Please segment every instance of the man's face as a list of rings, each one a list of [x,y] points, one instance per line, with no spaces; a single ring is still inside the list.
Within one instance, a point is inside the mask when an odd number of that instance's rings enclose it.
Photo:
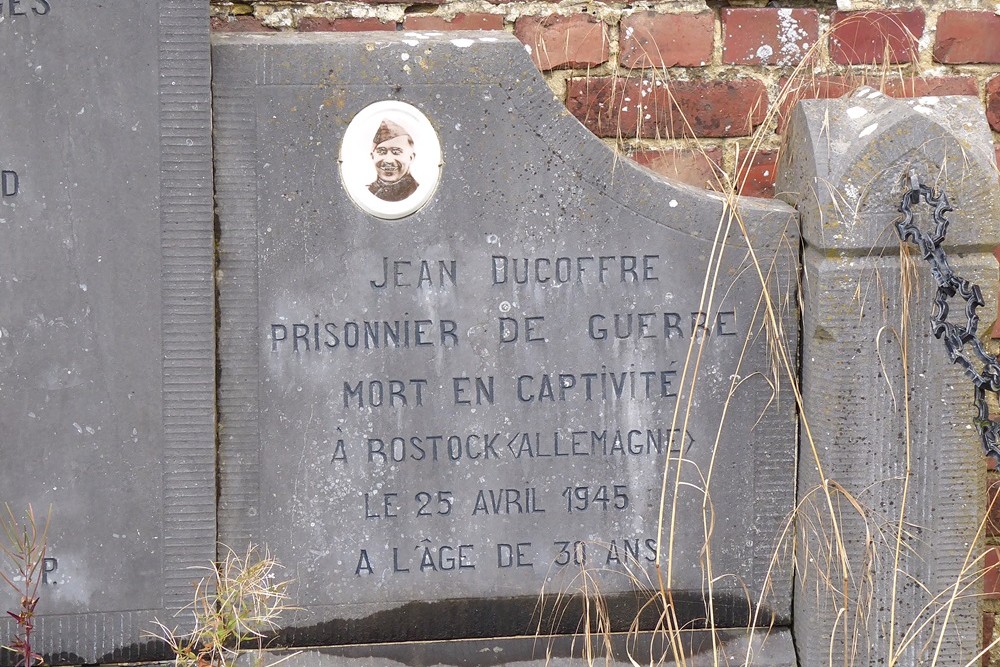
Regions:
[[[389,183],[397,182],[409,172],[410,166],[415,154],[408,136],[398,136],[378,144],[372,151],[372,158],[380,180]]]

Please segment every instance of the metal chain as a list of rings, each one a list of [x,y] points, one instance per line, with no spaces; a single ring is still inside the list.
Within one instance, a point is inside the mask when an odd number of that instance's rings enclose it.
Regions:
[[[935,309],[931,316],[931,330],[935,337],[942,340],[952,362],[960,365],[974,385],[974,401],[977,411],[974,422],[979,432],[985,452],[1000,462],[1000,420],[991,420],[986,392],[1000,393],[1000,364],[995,357],[987,352],[977,335],[979,320],[977,309],[985,305],[980,288],[966,279],[956,276],[941,245],[945,239],[949,223],[944,214],[953,210],[943,190],[937,197],[930,187],[920,184],[916,171],[911,169],[909,176],[910,186],[898,209],[904,216],[895,226],[901,241],[909,241],[917,247],[923,259],[929,262],[931,273],[937,283],[937,292],[934,301]],[[922,200],[933,209],[934,230],[932,234],[923,231],[915,224],[912,208]],[[960,326],[947,321],[949,313],[948,299],[957,295],[965,300],[966,322]]]

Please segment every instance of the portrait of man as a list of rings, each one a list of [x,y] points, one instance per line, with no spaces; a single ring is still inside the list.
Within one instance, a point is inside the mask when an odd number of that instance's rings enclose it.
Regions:
[[[376,171],[376,180],[368,185],[368,190],[379,199],[389,202],[400,202],[411,196],[418,190],[419,184],[410,172],[411,165],[415,155],[414,142],[410,132],[398,123],[387,118],[382,120],[372,141],[371,157]]]
[[[401,220],[423,208],[433,197],[442,176],[444,163],[439,136],[431,121],[417,108],[401,100],[382,100],[373,103],[356,112],[344,132],[338,158],[340,178],[347,195],[363,211],[382,220]]]

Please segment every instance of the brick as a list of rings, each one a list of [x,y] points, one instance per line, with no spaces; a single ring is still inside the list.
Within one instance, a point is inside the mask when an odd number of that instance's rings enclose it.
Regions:
[[[545,71],[553,69],[598,66],[609,59],[609,43],[606,27],[600,20],[590,14],[581,13],[568,16],[553,15],[546,17],[531,16],[518,18],[515,23],[514,35],[529,48],[532,59],[540,70]]]
[[[703,66],[710,64],[714,47],[714,17],[712,12],[673,14],[661,14],[649,11],[638,11],[623,19],[620,24],[620,63],[627,67],[641,67]]]
[[[1000,131],[1000,76],[995,76],[986,83],[986,107],[987,119],[991,127],[995,131]]]
[[[210,18],[210,30],[214,32],[232,32],[236,33],[257,32],[272,32],[276,29],[262,25],[260,20],[251,15],[245,15],[243,16],[236,16],[222,17],[218,16]]]
[[[494,14],[482,13],[457,13],[452,19],[446,19],[436,16],[407,16],[404,20],[404,27],[408,30],[502,30],[504,26],[503,16]]]
[[[939,62],[949,64],[981,63],[992,64],[1000,63],[1000,16],[990,11],[945,11],[938,18],[933,57]]]
[[[983,614],[983,628],[982,647],[985,648],[992,644],[995,627],[995,617],[994,613],[987,612]],[[990,651],[988,651],[982,656],[981,663],[981,667],[990,667]]]
[[[986,519],[985,532],[987,537],[993,537],[1000,536],[1000,479],[992,478],[987,488],[986,509]]]
[[[812,76],[808,78],[790,83],[787,78],[781,80],[779,84],[784,93],[780,101],[777,113],[778,119],[777,131],[782,133],[796,104],[802,100],[838,98],[848,93],[859,85],[843,76],[832,75],[834,76]]]
[[[998,318],[994,325],[992,332],[992,338],[996,339],[1000,339],[1000,318]],[[987,457],[989,471],[997,469],[997,461],[992,457]],[[994,256],[1000,264],[1000,246],[997,246],[993,252]],[[996,164],[1000,166],[1000,146],[996,146]],[[1000,300],[1000,293],[998,293],[998,300]]]
[[[675,137],[724,137],[747,136],[764,119],[769,99],[764,84],[755,79],[661,82],[637,78],[587,77],[569,79],[567,83],[567,108],[597,136],[654,138]]]
[[[819,33],[819,16],[815,9],[725,8],[721,10],[723,43],[723,63],[731,64],[794,66],[801,62],[816,43]]]
[[[298,30],[303,32],[324,31],[349,32],[370,31],[396,31],[397,27],[395,22],[384,23],[375,18],[360,19],[346,18],[304,17],[299,20]]]
[[[667,178],[698,187],[710,189],[718,189],[717,174],[721,171],[722,151],[721,147],[707,147],[703,150],[691,149],[642,150],[635,152],[629,156],[638,163]]]
[[[989,547],[986,552],[984,562],[984,596],[988,599],[1000,599],[1000,558],[998,558],[998,547]]]
[[[740,154],[736,184],[740,195],[767,198],[773,198],[775,191],[774,185],[779,151],[771,150],[766,151],[757,151],[752,154]]]
[[[904,79],[894,78],[887,80],[882,88],[883,92],[893,97],[913,97],[959,95],[965,95],[978,96],[978,84],[974,76],[944,76],[940,77],[909,77]]]
[[[897,10],[850,12],[834,11],[831,17],[831,30],[829,40],[831,59],[838,64],[892,64],[912,62],[918,47],[917,40],[923,35],[925,16],[921,9],[909,10]]]

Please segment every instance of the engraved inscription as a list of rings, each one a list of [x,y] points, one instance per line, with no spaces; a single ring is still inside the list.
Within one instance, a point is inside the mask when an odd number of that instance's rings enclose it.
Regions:
[[[299,353],[313,353],[360,350],[397,349],[438,346],[445,347],[456,347],[459,343],[457,322],[449,319],[434,320],[430,319],[348,320],[321,322],[318,314],[313,322],[302,322],[290,324],[271,323],[269,333],[271,352],[288,351]]]
[[[278,368],[287,363],[320,372],[325,405],[337,412],[336,424],[309,434],[330,444],[320,454],[331,473],[367,480],[349,496],[355,520],[368,527],[339,559],[344,572],[374,582],[389,577],[450,577],[476,569],[526,573],[536,568],[644,567],[655,560],[656,543],[631,518],[650,510],[650,488],[620,470],[658,468],[666,461],[690,463],[700,441],[716,437],[699,433],[700,424],[673,423],[688,348],[738,350],[746,328],[735,305],[704,309],[688,293],[679,301],[662,286],[675,277],[663,256],[614,248],[606,254],[573,254],[529,257],[485,253],[474,259],[380,255],[343,291],[352,295],[372,295],[349,313],[323,314],[319,307],[288,300],[295,312],[274,312],[262,331],[264,355]],[[528,527],[555,522],[556,529],[542,543]],[[552,348],[587,346],[585,355],[551,355]],[[483,368],[469,362],[470,349],[481,359],[498,358]],[[419,538],[403,538],[415,524],[421,527]]]
[[[428,383],[426,379],[410,379],[406,380],[391,379],[387,380],[360,380],[356,382],[343,382],[343,407],[347,408],[352,407],[362,408],[369,407],[400,407],[410,405],[418,406],[423,405],[424,391]]]
[[[723,311],[716,313],[709,322],[709,316],[705,312],[696,311],[690,313],[690,319],[686,321],[680,313],[666,312],[595,314],[588,319],[588,335],[592,340],[636,339],[659,338],[667,340],[674,338],[680,339],[703,335],[736,336],[734,311]]]
[[[509,284],[516,285],[543,285],[549,283],[557,285],[572,283],[588,284],[631,283],[658,281],[657,269],[661,266],[659,255],[623,255],[559,257],[512,257],[495,255],[491,257],[491,276],[493,286]]]
[[[33,15],[36,16],[44,16],[49,14],[51,9],[50,0],[0,0],[0,17],[16,17]]]
[[[456,260],[429,260],[425,259],[415,260],[392,260],[388,257],[383,257],[382,266],[378,278],[368,281],[372,287],[378,289],[389,287],[411,287],[419,289],[457,285],[458,266]]]
[[[499,570],[525,568],[532,569],[538,563],[547,568],[551,565],[558,567],[596,565],[605,567],[653,563],[656,555],[656,541],[653,537],[617,536],[606,542],[598,542],[577,538],[553,540],[542,545],[529,541],[496,543],[495,558],[479,558],[480,547],[471,541],[464,543],[435,544],[428,537],[413,545],[393,544],[386,549],[370,546],[359,549],[354,570],[355,577],[363,577],[379,573],[401,576],[424,574],[450,575],[465,570],[494,567]]]
[[[694,437],[688,432],[660,427],[600,428],[595,425],[592,429],[567,429],[548,431],[496,432],[457,434],[373,435],[366,438],[363,444],[366,462],[377,467],[395,466],[406,463],[421,463],[432,464],[442,462],[474,464],[491,461],[497,461],[557,459],[561,457],[596,457],[615,458],[638,457],[661,457],[668,451],[673,455],[686,454],[695,443]],[[354,450],[359,443],[344,444]]]
[[[44,557],[42,564],[42,577],[41,584],[47,584],[56,585],[58,582],[51,577],[58,570],[58,560],[53,557]]]
[[[14,170],[0,170],[0,197],[7,198],[12,198],[17,196],[20,191],[20,182],[19,175]]]

